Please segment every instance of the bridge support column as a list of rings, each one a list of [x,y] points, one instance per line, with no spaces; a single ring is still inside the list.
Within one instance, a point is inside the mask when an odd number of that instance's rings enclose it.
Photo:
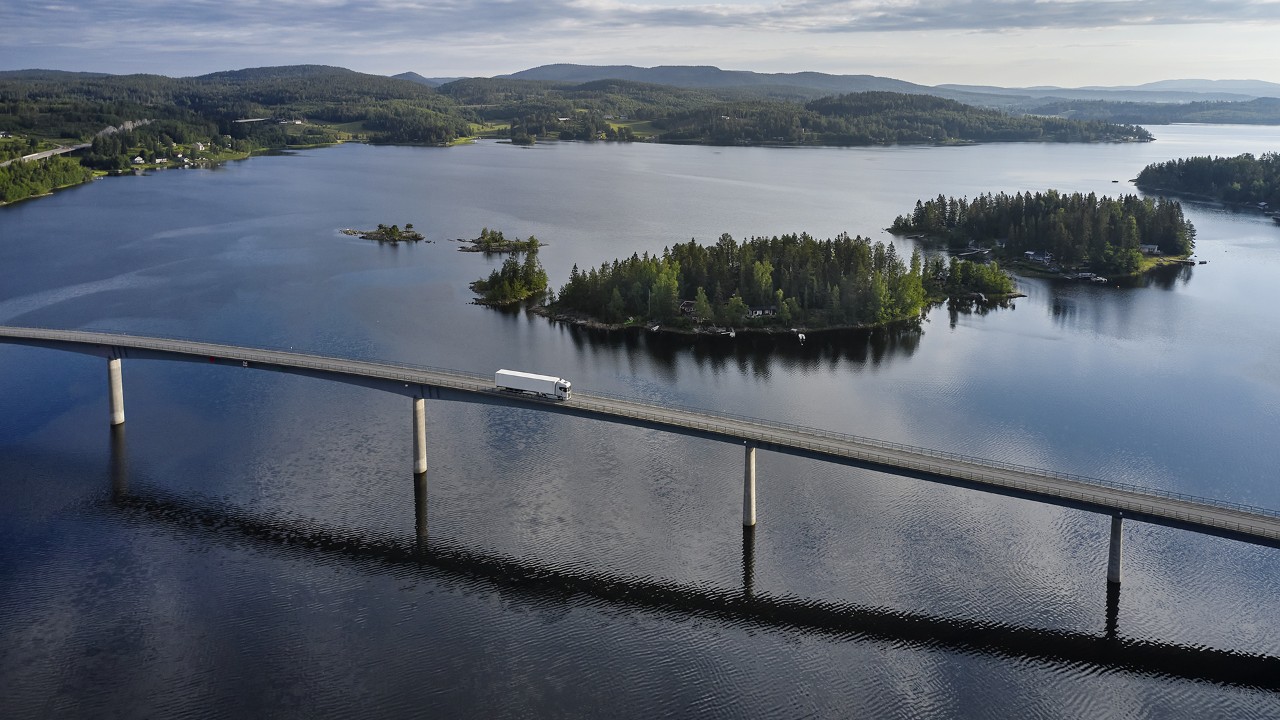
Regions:
[[[1107,583],[1120,585],[1122,574],[1122,525],[1123,519],[1122,514],[1117,514],[1111,518],[1111,526]]]
[[[123,399],[121,360],[117,358],[111,358],[108,362],[109,388],[109,397],[111,421],[111,425],[119,425],[125,422]]]
[[[425,402],[424,398],[413,398],[413,435],[414,457],[414,471],[415,475],[427,472],[426,437]]]
[[[756,447],[748,443],[745,447],[744,480],[743,489],[743,527],[754,527],[756,523]]]

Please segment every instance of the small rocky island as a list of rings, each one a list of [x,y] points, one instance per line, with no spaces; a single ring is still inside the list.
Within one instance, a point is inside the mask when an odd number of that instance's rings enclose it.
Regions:
[[[470,284],[470,289],[479,296],[472,302],[476,304],[498,307],[513,305],[531,299],[540,302],[548,287],[548,277],[538,258],[538,249],[542,244],[532,236],[525,240],[506,240],[501,231],[493,231],[483,228],[479,238],[470,241],[474,246],[459,248],[464,251],[491,253],[510,253],[500,268],[494,269],[487,278],[478,279]],[[515,254],[524,253],[523,261],[517,260]]]
[[[341,229],[343,234],[369,240],[374,240],[380,243],[420,242],[425,239],[423,235],[415,230],[412,223],[406,224],[402,230],[397,224],[389,226],[380,223],[375,230]]]
[[[464,252],[482,252],[486,254],[494,254],[528,252],[536,252],[543,244],[532,235],[526,240],[520,240],[519,238],[507,239],[501,230],[491,230],[486,227],[481,230],[479,237],[471,239],[458,239],[458,242],[468,244],[458,249]]]

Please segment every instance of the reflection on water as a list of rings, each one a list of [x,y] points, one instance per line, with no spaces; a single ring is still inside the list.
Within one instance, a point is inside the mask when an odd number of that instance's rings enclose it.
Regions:
[[[1116,670],[1205,681],[1227,685],[1270,690],[1280,689],[1280,658],[1145,640],[1127,640],[1116,635],[1120,585],[1108,586],[1106,636],[1033,628],[755,592],[754,587],[754,531],[746,529],[743,536],[743,587],[739,590],[685,585],[617,574],[608,574],[477,552],[442,539],[433,540],[430,550],[422,550],[422,536],[414,543],[384,540],[281,516],[261,516],[222,504],[204,504],[162,493],[137,493],[116,499],[115,506],[138,517],[213,540],[244,542],[294,555],[320,553],[362,562],[489,582],[538,602],[566,603],[578,594],[617,605],[707,616],[764,627],[791,628],[848,638],[853,641],[879,640],[912,647],[941,648],[1014,659],[1061,664],[1078,672]]]
[[[655,332],[644,328],[602,329],[578,325],[567,326],[575,346],[581,348],[622,350],[630,356],[642,354],[656,366],[674,374],[684,357],[691,357],[698,367],[719,371],[732,367],[745,374],[767,379],[780,362],[790,370],[813,370],[840,360],[855,365],[875,366],[900,358],[911,357],[916,351],[924,332],[919,322],[908,322],[882,328],[866,329],[804,330],[802,340],[800,331],[772,332],[735,331],[733,336],[723,333],[675,333]]]
[[[1123,594],[1103,592],[1104,530],[1093,516],[764,453],[761,460],[762,529],[740,538],[739,449],[538,413],[440,403],[430,409],[432,473],[405,487],[410,439],[401,399],[274,373],[240,376],[198,365],[136,363],[128,367],[132,430],[104,436],[105,382],[95,359],[0,346],[0,636],[0,675],[21,716],[86,715],[92,707],[145,716],[251,716],[298,707],[406,717],[438,703],[441,715],[813,716],[977,717],[1274,716],[1274,694],[1168,677],[1279,675],[1271,662],[1200,651],[1209,646],[1277,656],[1275,551],[1138,524]],[[1280,462],[1280,336],[1273,329],[1280,230],[1263,218],[1190,208],[1203,267],[1160,270],[1146,287],[1097,287],[1021,277],[1017,311],[958,303],[933,308],[918,328],[733,338],[594,331],[472,305],[467,285],[496,262],[440,243],[391,248],[337,237],[335,228],[378,224],[414,208],[431,238],[470,237],[483,225],[552,241],[539,255],[557,285],[571,269],[684,240],[797,231],[874,233],[921,197],[1042,188],[1101,193],[1172,153],[1257,152],[1273,129],[1164,128],[1160,144],[782,150],[552,144],[527,152],[489,143],[452,150],[351,145],[235,164],[218,173],[174,173],[104,182],[0,211],[0,313],[10,323],[181,337],[484,372],[507,366],[560,374],[582,389],[799,424],[1267,507],[1280,506],[1273,470]]]
[[[1002,309],[1012,310],[1017,308],[1013,298],[1006,299],[990,300],[983,298],[971,298],[951,298],[947,300],[946,305],[951,328],[955,328],[961,315],[976,316],[980,317],[988,314],[995,310]]]
[[[1126,278],[1120,278],[1112,283],[1123,288],[1151,288],[1169,291],[1188,284],[1191,280],[1195,270],[1194,266],[1178,264],[1160,266],[1138,276]]]
[[[109,455],[112,498],[118,501],[122,500],[128,495],[128,468],[127,447],[124,422],[119,424],[110,425],[110,446]]]
[[[414,486],[415,550],[419,556],[424,556],[428,550],[428,486],[427,477],[429,470],[414,475]]]

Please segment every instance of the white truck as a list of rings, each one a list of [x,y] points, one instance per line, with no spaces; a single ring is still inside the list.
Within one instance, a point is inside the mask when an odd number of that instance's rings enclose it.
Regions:
[[[511,370],[501,369],[495,373],[495,384],[498,389],[510,391],[531,393],[547,398],[561,400],[568,400],[571,396],[571,382],[556,377]]]

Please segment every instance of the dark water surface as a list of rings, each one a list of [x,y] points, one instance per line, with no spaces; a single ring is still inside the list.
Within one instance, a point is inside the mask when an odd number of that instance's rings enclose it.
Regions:
[[[741,448],[527,411],[428,402],[428,554],[417,555],[409,403],[400,397],[301,378],[184,363],[125,361],[126,430],[108,430],[103,360],[0,344],[0,673],[5,716],[222,717],[408,716],[1023,717],[1275,717],[1280,715],[1280,551],[1127,522],[1123,590],[1109,600],[1104,582],[1109,518],[760,452],[759,528],[745,540],[740,527]],[[557,286],[571,270],[684,240],[803,231],[873,236],[922,197],[1043,189],[1119,194],[1146,163],[1188,155],[1280,151],[1280,128],[1155,127],[1158,143],[795,150],[562,143],[525,149],[493,143],[447,149],[345,146],[140,178],[111,179],[0,210],[0,323],[172,336],[487,372],[504,367],[559,374],[580,389],[766,418],[1275,509],[1280,507],[1280,330],[1280,228],[1261,215],[1190,204],[1202,264],[1121,289],[1021,279],[1022,300],[987,313],[933,309],[919,333],[840,335],[769,347],[745,337],[691,343],[641,334],[593,333],[470,305],[467,284],[500,261],[457,251],[452,238],[473,237],[485,226],[549,242],[540,255]],[[338,229],[411,222],[435,243],[392,247],[342,236]]]

